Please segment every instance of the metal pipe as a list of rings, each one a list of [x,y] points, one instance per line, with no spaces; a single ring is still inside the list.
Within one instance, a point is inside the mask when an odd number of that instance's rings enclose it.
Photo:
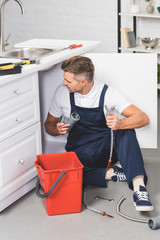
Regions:
[[[5,46],[4,31],[4,8],[7,2],[11,0],[4,0],[1,5],[0,12],[1,16],[0,17],[0,24],[1,28],[0,33],[0,42],[1,40],[0,45],[1,43],[0,50],[1,52],[5,51]],[[18,3],[21,9],[22,15],[24,14],[24,8],[22,2],[19,0],[13,0],[16,1]]]
[[[148,220],[144,220],[130,217],[120,212],[120,207],[123,201],[127,199],[122,196],[117,204],[116,209],[117,213],[121,216],[129,220],[142,223],[148,223]]]
[[[149,219],[148,224],[149,227],[153,230],[160,228],[160,218],[151,218],[153,219]]]
[[[160,218],[152,218],[148,220],[144,220],[130,217],[120,212],[120,207],[122,203],[126,198],[125,198],[122,196],[117,204],[116,209],[117,213],[121,216],[129,220],[142,223],[148,223],[148,226],[153,230],[160,228]]]

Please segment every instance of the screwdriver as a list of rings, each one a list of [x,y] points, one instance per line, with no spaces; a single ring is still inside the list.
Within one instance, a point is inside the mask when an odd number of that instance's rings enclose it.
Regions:
[[[70,47],[64,48],[64,50],[67,49],[73,49],[77,48],[82,47],[82,44],[76,45],[78,44],[74,44],[70,45],[68,46]]]
[[[103,216],[107,216],[113,218],[115,217],[109,214],[104,211],[101,211],[92,207],[86,203],[85,198],[86,200],[86,192],[87,190],[85,186],[84,190],[83,203],[86,208],[91,211],[99,214]]]
[[[84,202],[83,202],[85,207],[90,210],[103,216],[107,216],[113,218],[115,217],[109,214],[104,211],[101,211],[90,206]]]

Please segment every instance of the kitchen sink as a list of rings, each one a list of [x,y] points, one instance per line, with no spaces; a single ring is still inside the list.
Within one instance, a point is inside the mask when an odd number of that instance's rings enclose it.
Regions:
[[[47,56],[51,54],[53,54],[63,50],[64,49],[55,49],[39,48],[18,48],[14,49],[0,53],[0,57],[5,57],[26,58],[39,58]]]

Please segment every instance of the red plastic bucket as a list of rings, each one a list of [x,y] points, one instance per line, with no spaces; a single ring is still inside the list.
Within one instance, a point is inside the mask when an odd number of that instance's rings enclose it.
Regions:
[[[46,154],[38,155],[34,164],[37,167],[38,175],[36,190],[37,196],[44,198],[44,204],[48,215],[66,214],[69,213],[81,212],[82,208],[82,186],[83,166],[79,160],[75,152],[63,152],[65,153]],[[39,180],[40,182],[41,188],[44,194],[42,195],[39,191]]]

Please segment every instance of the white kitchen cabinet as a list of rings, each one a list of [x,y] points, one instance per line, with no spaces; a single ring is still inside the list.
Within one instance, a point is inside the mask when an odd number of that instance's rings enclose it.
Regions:
[[[36,155],[42,153],[41,146],[41,130],[40,121],[39,100],[38,77],[38,72],[27,75],[26,77],[17,77],[17,79],[5,83],[0,86],[0,211],[1,211],[22,196],[35,187],[35,178],[37,174],[36,169],[33,164],[36,158]]]
[[[18,131],[22,130],[27,127],[36,122],[40,121],[39,114],[39,103],[38,99],[29,99],[29,101],[26,101],[19,105],[17,105],[14,107],[9,111],[7,113],[0,117],[0,140],[2,140],[6,137],[18,132]]]
[[[19,104],[24,101],[34,97],[34,96],[38,96],[38,74],[36,73],[32,74],[31,74],[25,77],[17,77],[17,79],[10,81],[6,83],[0,84],[0,111],[1,115],[3,112],[1,111],[7,111],[11,108],[18,104]]]
[[[42,153],[41,128],[43,131],[43,124],[46,117],[43,113],[48,111],[48,104],[45,110],[46,102],[51,100],[48,98],[55,89],[58,83],[56,76],[60,76],[59,68],[55,71],[58,75],[52,75],[53,68],[51,71],[51,75],[49,79],[45,78],[43,83],[39,82],[42,86],[39,93],[39,85],[38,72],[56,65],[68,58],[72,56],[85,53],[94,49],[100,45],[100,41],[86,41],[70,40],[48,39],[32,39],[16,45],[19,47],[35,47],[63,49],[72,44],[82,44],[84,47],[73,49],[68,49],[58,52],[46,57],[42,57],[39,64],[24,65],[21,74],[11,75],[0,77],[0,212],[35,187],[37,171],[33,164],[36,158],[36,155]],[[55,140],[54,148],[51,142],[51,151],[63,151],[64,147],[64,139],[58,138],[60,141]],[[42,99],[41,104],[41,110],[40,112],[39,99],[40,95]],[[8,62],[8,60],[1,58],[0,63]],[[47,81],[52,81],[52,90],[50,87]],[[13,62],[17,62],[17,60],[13,58]],[[40,119],[40,113],[42,110],[41,117],[41,122]],[[59,146],[59,145],[61,145],[61,150]]]

